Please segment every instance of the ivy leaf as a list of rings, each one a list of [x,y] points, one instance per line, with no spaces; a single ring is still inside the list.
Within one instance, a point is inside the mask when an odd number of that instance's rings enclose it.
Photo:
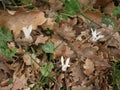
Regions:
[[[54,46],[53,42],[49,41],[47,42],[43,45],[42,46],[42,50],[46,53],[54,53]]]
[[[53,63],[50,63],[46,64],[46,65],[42,67],[40,71],[42,75],[46,77],[47,76],[49,75],[53,68],[54,68]]]

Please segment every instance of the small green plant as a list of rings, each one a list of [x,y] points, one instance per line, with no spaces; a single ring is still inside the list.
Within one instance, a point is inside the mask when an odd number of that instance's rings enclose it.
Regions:
[[[116,28],[116,24],[114,19],[109,16],[106,16],[106,15],[102,18],[102,22],[108,26],[110,25],[114,28]]]
[[[12,51],[11,52],[7,46],[7,42],[13,41],[12,40],[12,35],[11,31],[0,27],[0,54],[2,54],[9,57],[13,57],[15,55],[16,51],[16,49],[15,49]]]
[[[41,66],[40,72],[42,75],[42,76],[39,82],[39,85],[42,86],[46,85],[48,87],[45,87],[45,90],[50,90],[49,85],[52,80],[53,80],[53,76],[52,78],[50,74],[51,72],[54,67],[52,62],[49,62],[46,64],[42,67]]]
[[[113,85],[113,90],[120,90],[120,63],[114,63],[113,70],[112,79],[113,77],[112,87]]]
[[[54,67],[53,64],[54,63],[48,63],[42,67],[40,71],[42,75],[42,76],[47,77],[49,74],[50,76],[50,73]]]
[[[80,3],[76,0],[61,0],[65,6],[64,10],[63,8],[63,13],[62,13],[58,15],[57,14],[56,21],[57,22],[58,22],[62,19],[66,19],[69,17],[67,16],[73,17],[77,15],[79,13],[83,15],[83,12],[80,6]]]
[[[120,15],[120,6],[116,7],[115,7],[113,12],[113,16],[115,16]]]
[[[76,13],[81,13],[82,11],[81,6],[80,8],[80,3],[76,0],[65,0],[65,2],[63,2],[65,6],[64,13],[69,15],[74,16],[78,14]]]
[[[42,50],[46,53],[54,53],[54,45],[52,41],[48,41],[43,45],[41,46]]]

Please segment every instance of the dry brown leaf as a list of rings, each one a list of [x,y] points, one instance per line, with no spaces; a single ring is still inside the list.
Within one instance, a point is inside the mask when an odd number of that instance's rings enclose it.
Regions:
[[[17,12],[12,10],[11,10],[7,9],[7,12],[11,15],[13,15]]]
[[[2,62],[0,62],[0,69],[2,69],[5,73],[9,73],[10,75],[10,71],[8,67]]]
[[[79,53],[84,57],[89,58],[93,58],[94,57],[96,53],[99,48],[100,47],[95,46],[93,47],[90,43],[86,43],[81,45]]]
[[[106,5],[112,2],[112,0],[106,0],[102,1],[100,0],[96,0],[95,5],[94,3],[94,8],[98,8],[97,9],[99,8],[99,10],[101,6],[102,7],[108,6]]]
[[[58,26],[56,24],[55,30],[56,28],[56,33],[60,35],[62,37],[63,37],[68,40],[72,41],[75,37],[75,30],[73,30],[73,28],[77,23],[77,19],[75,18],[76,19],[71,20],[73,19],[63,20],[61,21]]]
[[[93,90],[91,86],[86,87],[82,86],[78,85],[80,86],[74,86],[73,85],[72,90]]]
[[[85,76],[84,75],[82,71],[80,63],[74,63],[70,68],[71,73],[72,71],[71,75],[73,76],[74,83],[75,82],[83,80]],[[72,68],[71,69],[71,67],[72,67]]]
[[[52,30],[54,29],[55,21],[55,20],[51,18],[47,18],[46,22],[42,25],[42,28],[45,30],[49,29]]]
[[[104,12],[109,15],[112,15],[115,7],[113,2],[110,3],[104,8]]]
[[[59,0],[49,0],[50,6],[53,11],[56,11],[62,9],[62,7],[63,3]]]
[[[16,78],[16,80],[14,81],[12,90],[16,90],[20,89],[20,90],[25,87],[25,86],[27,83],[28,78],[24,76],[26,75],[23,74],[20,78]]]
[[[31,59],[30,55],[27,53],[23,55],[23,59],[26,65],[31,65],[32,62]]]
[[[13,64],[14,68],[13,79],[14,80],[18,77],[22,75],[23,71],[24,69],[25,71],[25,66],[24,68],[25,64],[21,63],[16,63],[15,66]]]
[[[35,45],[38,45],[40,43],[45,44],[45,42],[50,38],[48,37],[44,37],[43,35],[39,35],[36,40],[35,43]]]
[[[102,21],[103,14],[97,11],[93,11],[87,10],[85,13],[86,16],[91,20],[98,23],[101,23]]]
[[[11,84],[7,85],[9,86],[1,87],[0,85],[0,90],[11,90],[11,89],[13,85]]]
[[[15,43],[13,42],[9,42],[11,43],[7,43],[8,47],[10,50],[14,50],[15,48]]]
[[[31,11],[27,12],[23,11],[18,11],[13,15],[11,15],[7,13],[2,13],[4,12],[0,13],[0,17],[2,17],[0,22],[0,26],[7,28],[11,30],[13,30],[13,32],[16,38],[18,35],[19,35],[23,27],[29,27],[27,26],[32,25],[34,30],[35,29],[36,29],[38,25],[42,25],[46,20],[46,19],[43,12],[39,11]]]
[[[73,52],[69,46],[68,48],[68,45],[64,42],[63,42],[60,40],[56,38],[57,39],[52,39],[52,40],[54,43],[55,47],[58,47],[56,48],[54,53],[55,57],[62,57],[60,56],[72,57],[74,53]]]
[[[85,64],[83,66],[84,70],[85,68],[84,73],[89,76],[91,74],[92,74],[95,69],[94,67],[94,63],[89,59],[86,59]]]

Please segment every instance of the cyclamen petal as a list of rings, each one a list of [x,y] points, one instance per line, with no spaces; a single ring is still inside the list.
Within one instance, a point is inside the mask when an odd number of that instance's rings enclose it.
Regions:
[[[23,27],[23,29],[22,29],[24,33],[26,39],[29,39],[31,36],[30,35],[32,31],[32,25],[27,26],[29,27]]]
[[[104,35],[100,35],[101,32],[97,32],[96,30],[93,31],[92,27],[91,29],[92,35],[91,39],[94,43],[95,42],[100,39],[104,37]]]
[[[62,67],[62,71],[66,71],[68,66],[69,68],[70,66],[69,64],[70,58],[67,58],[66,62],[64,64],[64,59],[62,55],[61,57],[61,61]]]

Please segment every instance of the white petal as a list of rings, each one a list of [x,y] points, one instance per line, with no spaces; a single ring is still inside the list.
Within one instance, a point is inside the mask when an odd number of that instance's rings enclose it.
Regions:
[[[64,65],[64,59],[62,55],[61,57],[61,63],[63,67]]]
[[[25,37],[25,38],[29,39],[31,36],[30,35],[32,31],[32,25],[29,25],[27,29],[27,27],[23,27],[22,29],[24,33]]]
[[[66,66],[69,67],[71,66],[69,64],[70,58],[67,58],[66,62],[65,63]]]

